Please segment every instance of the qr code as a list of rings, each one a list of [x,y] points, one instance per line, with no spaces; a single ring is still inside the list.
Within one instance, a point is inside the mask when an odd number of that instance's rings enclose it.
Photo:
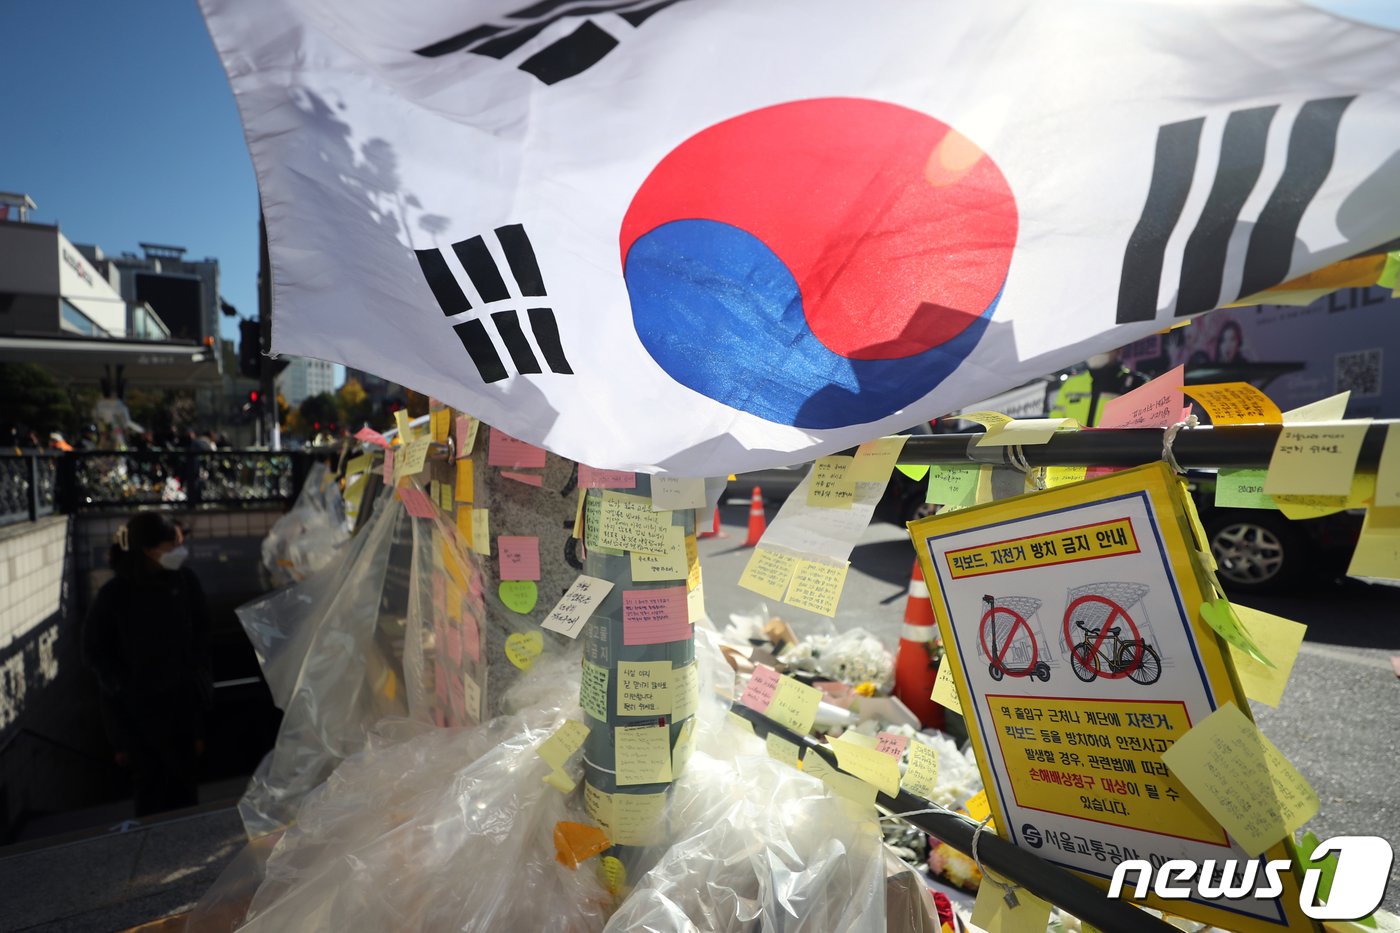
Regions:
[[[1372,397],[1380,395],[1382,387],[1382,348],[1373,348],[1354,352],[1337,354],[1335,358],[1334,376],[1336,392],[1350,390],[1354,397]]]

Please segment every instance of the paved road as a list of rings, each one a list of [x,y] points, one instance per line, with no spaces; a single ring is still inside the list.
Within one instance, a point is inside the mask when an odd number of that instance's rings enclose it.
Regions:
[[[1291,596],[1240,598],[1239,602],[1307,624],[1308,634],[1279,709],[1252,704],[1259,726],[1315,787],[1321,800],[1320,814],[1307,825],[1321,838],[1345,833],[1385,836],[1400,855],[1400,684],[1389,658],[1400,653],[1400,589],[1319,580]],[[836,623],[839,630],[860,625],[894,646],[901,624],[913,555],[905,530],[891,524],[872,525],[856,549]],[[750,552],[743,548],[748,506],[731,505],[720,510],[725,536],[700,541],[706,584],[706,600],[711,617],[721,629],[731,613],[754,613],[765,600],[735,585]],[[768,607],[794,626],[799,635],[827,630],[828,619],[783,604]],[[1383,906],[1400,913],[1400,864],[1398,860]]]

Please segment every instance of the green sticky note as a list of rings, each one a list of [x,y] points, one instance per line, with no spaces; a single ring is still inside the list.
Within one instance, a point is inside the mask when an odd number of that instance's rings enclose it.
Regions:
[[[585,538],[585,545],[588,550],[612,556],[622,556],[625,552],[611,548],[605,547],[598,544],[602,505],[601,498],[594,496],[586,496],[584,506]]]
[[[1260,663],[1270,668],[1276,667],[1261,651],[1239,620],[1228,600],[1220,599],[1214,602],[1206,601],[1200,607],[1201,618],[1214,630],[1231,645],[1241,650]]]
[[[975,504],[980,472],[980,465],[937,465],[930,468],[926,502],[941,505],[963,506]]]
[[[538,589],[535,581],[502,581],[499,586],[499,595],[502,602],[506,607],[517,613],[524,614],[528,613],[535,607],[538,597]]]
[[[1264,492],[1264,483],[1268,471],[1264,469],[1223,469],[1218,472],[1214,502],[1217,507],[1242,508],[1276,509],[1277,505],[1269,495]]]
[[[580,688],[580,705],[585,713],[600,721],[607,721],[607,704],[609,677],[608,669],[584,660]]]
[[[929,471],[929,466],[925,465],[897,464],[896,468],[907,477],[916,482],[922,479]]]

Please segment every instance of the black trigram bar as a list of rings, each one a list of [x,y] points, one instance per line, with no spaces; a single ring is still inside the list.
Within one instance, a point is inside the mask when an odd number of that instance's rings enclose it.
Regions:
[[[517,311],[513,309],[492,312],[491,318],[518,372],[524,374],[543,372],[527,339],[521,328]]]
[[[1263,291],[1286,280],[1292,260],[1298,225],[1333,165],[1340,120],[1355,95],[1305,102],[1291,128],[1284,171],[1250,232],[1240,289],[1233,295],[1221,294],[1229,241],[1239,221],[1239,213],[1258,181],[1266,155],[1267,136],[1277,105],[1231,112],[1224,128],[1219,163],[1202,213],[1184,246],[1175,315],[1187,316]],[[1128,241],[1123,262],[1116,319],[1119,324],[1155,318],[1166,246],[1180,218],[1196,170],[1202,118],[1159,127],[1151,184],[1141,217]]]
[[[573,33],[550,44],[520,64],[519,69],[533,75],[545,84],[550,85],[581,73],[598,62],[618,45],[617,39],[591,21],[585,20]]]
[[[573,372],[565,356],[553,311],[549,308],[531,308],[527,311],[531,329],[536,341],[552,372],[559,374],[572,374]]]
[[[534,251],[522,224],[513,224],[496,228],[495,233],[522,295],[528,297],[542,297],[546,295],[546,291]]]
[[[508,299],[510,294],[493,258],[482,237],[478,235],[453,244],[452,248],[463,266],[483,302],[489,303]]]
[[[478,371],[484,383],[492,383],[506,378],[508,374],[481,320],[471,319],[452,326]]]
[[[471,305],[449,268],[441,253],[435,248],[413,250],[426,280],[445,315],[450,316],[470,310]]]

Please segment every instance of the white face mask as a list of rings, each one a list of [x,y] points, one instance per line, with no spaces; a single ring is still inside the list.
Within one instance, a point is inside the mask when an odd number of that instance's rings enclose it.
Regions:
[[[181,545],[161,555],[159,559],[160,565],[166,569],[171,570],[178,570],[183,564],[187,558],[189,553],[187,548]]]

